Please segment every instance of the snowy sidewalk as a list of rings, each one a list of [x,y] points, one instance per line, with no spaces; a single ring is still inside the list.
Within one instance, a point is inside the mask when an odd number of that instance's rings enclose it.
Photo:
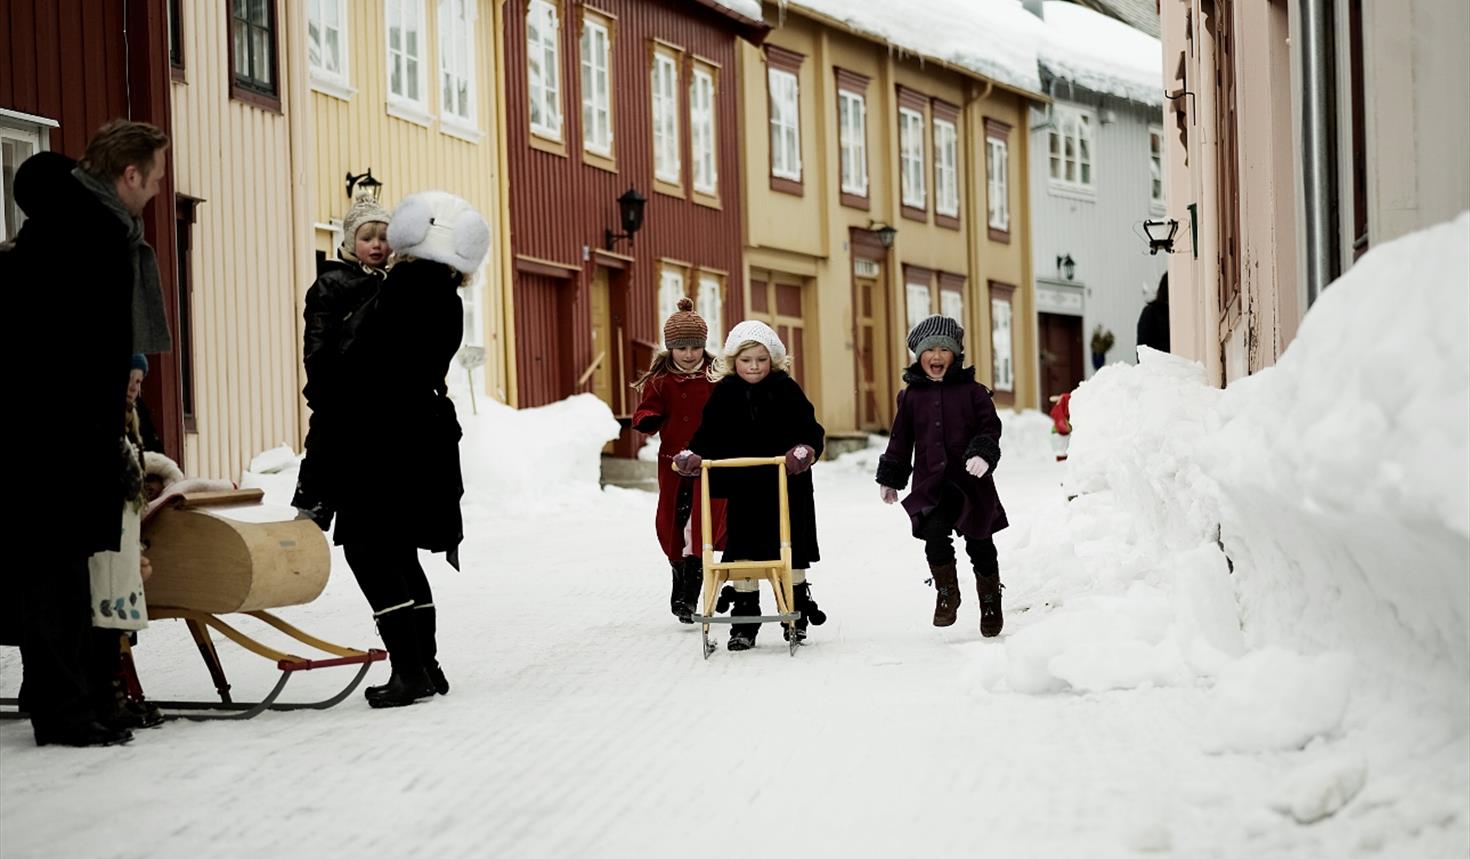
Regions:
[[[358,696],[328,712],[270,713],[244,724],[169,723],[120,749],[35,749],[26,722],[0,724],[0,853],[9,856],[374,855],[390,856],[749,855],[898,855],[1125,856],[1141,849],[1198,857],[1284,850],[1323,856],[1321,842],[1263,807],[1277,773],[1259,759],[1206,755],[1199,730],[1210,705],[1204,690],[1187,688],[1039,697],[986,691],[979,677],[990,643],[979,638],[973,589],[966,590],[959,625],[942,631],[929,626],[933,592],[923,585],[922,545],[908,536],[902,512],[882,505],[865,466],[824,463],[816,469],[823,561],[813,570],[814,594],[832,618],[794,660],[770,626],[754,652],[700,658],[697,627],[679,626],[665,609],[666,575],[652,536],[653,495],[610,488],[594,505],[521,517],[480,518],[472,505],[464,574],[434,562],[430,569],[442,615],[441,656],[454,687],[450,696],[399,711],[370,711]],[[209,697],[211,686],[182,625],[163,621],[147,631],[136,655],[149,692],[156,697]],[[362,646],[374,642],[365,605],[339,556],[328,591],[315,603],[281,612],[315,633]],[[1005,462],[996,475],[1014,523],[1051,515],[1060,507],[1060,466]],[[265,690],[273,670],[227,644],[221,648],[238,695]],[[14,694],[20,670],[17,653],[0,652],[0,692]],[[1045,570],[1002,568],[1012,594],[1027,592]],[[1011,599],[1007,636],[1029,621]],[[307,677],[299,698],[333,681]]]

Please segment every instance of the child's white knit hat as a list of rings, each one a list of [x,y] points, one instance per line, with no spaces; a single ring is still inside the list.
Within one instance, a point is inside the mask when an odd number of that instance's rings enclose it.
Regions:
[[[787,355],[787,349],[774,330],[766,323],[756,320],[744,320],[732,328],[726,340],[724,350],[726,356],[733,358],[742,343],[749,342],[756,342],[766,347],[771,357],[773,366],[778,367],[784,363]]]
[[[405,197],[393,213],[388,230],[388,241],[396,254],[431,260],[448,265],[467,275],[475,272],[488,254],[490,240],[489,228],[485,220],[466,200],[443,191],[424,191]]]

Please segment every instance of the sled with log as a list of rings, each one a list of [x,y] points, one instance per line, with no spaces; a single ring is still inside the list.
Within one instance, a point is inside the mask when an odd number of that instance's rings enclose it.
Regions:
[[[361,683],[373,663],[387,658],[385,651],[355,649],[320,639],[277,617],[271,610],[310,603],[324,590],[330,571],[330,552],[324,535],[312,520],[294,517],[294,509],[262,505],[263,492],[257,488],[175,493],[151,504],[143,521],[142,538],[152,572],[145,586],[150,626],[143,634],[150,638],[161,635],[164,620],[182,620],[198,650],[219,696],[219,701],[151,700],[167,718],[210,719],[248,719],[268,710],[326,709],[346,699]],[[235,701],[211,631],[253,654],[273,662],[280,673],[270,691],[256,702]],[[352,678],[333,696],[313,702],[283,702],[278,699],[292,678],[304,672],[356,665]],[[285,637],[315,653],[307,657],[266,644],[223,615],[243,615]],[[124,645],[124,671],[130,696],[143,700],[128,646]],[[15,698],[0,702],[16,706]]]
[[[707,660],[718,645],[709,635],[712,624],[741,624],[780,623],[787,626],[790,654],[794,657],[800,645],[800,638],[796,633],[796,622],[801,616],[795,609],[787,475],[784,456],[746,457],[701,461],[702,478],[700,485],[702,558],[704,577],[702,588],[703,613],[693,615],[693,622],[701,624],[703,656]],[[718,561],[714,559],[709,471],[719,468],[773,467],[778,471],[777,489],[779,509],[779,557],[775,559]],[[722,585],[733,580],[755,580],[769,583],[774,593],[778,614],[733,617],[716,615],[717,596]]]

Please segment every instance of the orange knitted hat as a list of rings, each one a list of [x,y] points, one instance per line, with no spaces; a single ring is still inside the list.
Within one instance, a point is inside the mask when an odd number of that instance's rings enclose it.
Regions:
[[[665,348],[670,349],[682,347],[704,347],[708,338],[708,325],[697,313],[693,312],[693,302],[687,296],[678,300],[677,311],[669,316],[664,325],[664,334]]]

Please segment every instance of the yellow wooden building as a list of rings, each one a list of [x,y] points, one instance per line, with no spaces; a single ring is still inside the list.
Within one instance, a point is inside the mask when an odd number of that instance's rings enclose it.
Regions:
[[[766,22],[774,27],[763,47],[742,46],[740,68],[746,232],[747,316],[772,322],[795,358],[795,373],[816,405],[820,419],[835,436],[888,428],[903,369],[912,360],[903,341],[912,323],[938,311],[959,318],[967,330],[967,357],[1003,406],[1036,407],[1034,327],[1021,322],[1033,318],[1027,185],[1027,107],[1045,99],[1035,90],[914,52],[894,51],[885,39],[838,20],[812,4],[792,0],[781,7],[766,2]]]

